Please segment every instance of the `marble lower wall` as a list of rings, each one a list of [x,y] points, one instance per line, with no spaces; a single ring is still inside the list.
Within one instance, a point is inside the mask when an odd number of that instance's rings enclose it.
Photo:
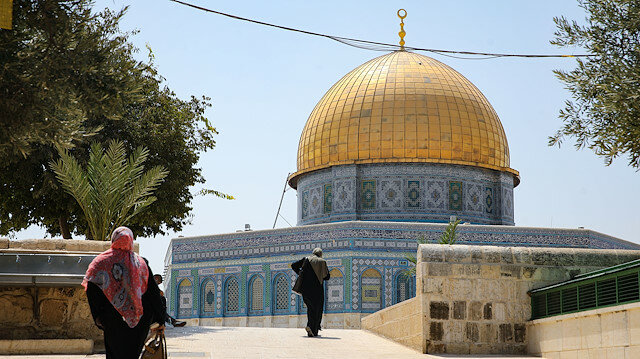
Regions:
[[[188,325],[211,326],[246,327],[266,327],[289,328],[305,328],[307,321],[306,315],[281,315],[277,316],[256,316],[234,317],[202,318],[190,319],[186,319]],[[366,314],[352,313],[324,313],[321,328],[342,329],[359,329],[361,324],[361,318]]]
[[[603,359],[610,358],[629,359],[640,358],[640,303],[634,303],[551,317],[532,321],[527,324],[527,330],[529,334],[528,347],[528,354],[539,355],[550,359],[571,358],[584,358]]]

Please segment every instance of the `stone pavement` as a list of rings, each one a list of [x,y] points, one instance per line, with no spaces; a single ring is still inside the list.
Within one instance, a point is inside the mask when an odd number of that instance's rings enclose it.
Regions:
[[[497,358],[522,359],[529,357],[425,355],[406,347],[362,330],[332,329],[321,330],[320,337],[308,338],[304,329],[280,328],[185,327],[183,328],[167,328],[167,344],[170,358],[191,359],[215,359],[219,358],[232,359],[269,359],[273,358],[318,359],[344,358],[355,359],[414,359],[457,358]],[[68,355],[58,356],[43,355],[39,356],[0,356],[0,358],[39,359],[79,359],[83,358],[104,359],[105,355]]]

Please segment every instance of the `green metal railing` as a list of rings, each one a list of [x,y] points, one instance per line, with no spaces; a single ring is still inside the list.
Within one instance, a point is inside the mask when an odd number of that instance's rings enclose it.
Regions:
[[[530,291],[532,310],[532,319],[536,319],[570,313],[640,301],[640,259],[620,265],[584,274],[568,281]]]

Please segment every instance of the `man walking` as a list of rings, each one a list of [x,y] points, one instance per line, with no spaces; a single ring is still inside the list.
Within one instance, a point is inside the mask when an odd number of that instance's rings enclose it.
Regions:
[[[165,318],[165,322],[170,323],[172,326],[177,327],[182,327],[186,325],[186,322],[177,320],[169,315],[169,314],[165,312],[166,317]],[[153,277],[156,283],[159,285],[163,283],[163,279],[161,275],[157,274],[156,273]],[[161,290],[160,289],[160,294],[165,308],[168,308],[166,303],[167,301],[163,291]]]
[[[324,303],[324,296],[323,281],[329,280],[330,276],[326,262],[322,257],[322,249],[315,248],[312,255],[292,263],[291,268],[300,276],[302,281],[301,292],[303,300],[307,307],[307,313],[308,321],[305,329],[309,337],[318,336],[318,332],[322,318]]]

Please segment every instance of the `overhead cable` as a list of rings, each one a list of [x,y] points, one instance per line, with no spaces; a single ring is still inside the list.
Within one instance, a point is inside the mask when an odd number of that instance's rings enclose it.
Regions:
[[[507,57],[522,58],[560,58],[589,57],[596,56],[591,54],[577,54],[573,55],[561,54],[528,54],[496,53],[448,50],[405,46],[366,40],[357,39],[314,32],[285,26],[273,24],[257,20],[242,17],[210,9],[186,2],[178,0],[169,0],[180,4],[203,11],[220,15],[234,19],[271,27],[283,30],[301,33],[308,35],[327,38],[347,45],[368,50],[381,51],[395,51],[403,49],[415,51],[420,51],[429,52],[445,56],[463,59],[487,59]],[[484,58],[472,57],[461,57],[454,55],[484,56]]]

